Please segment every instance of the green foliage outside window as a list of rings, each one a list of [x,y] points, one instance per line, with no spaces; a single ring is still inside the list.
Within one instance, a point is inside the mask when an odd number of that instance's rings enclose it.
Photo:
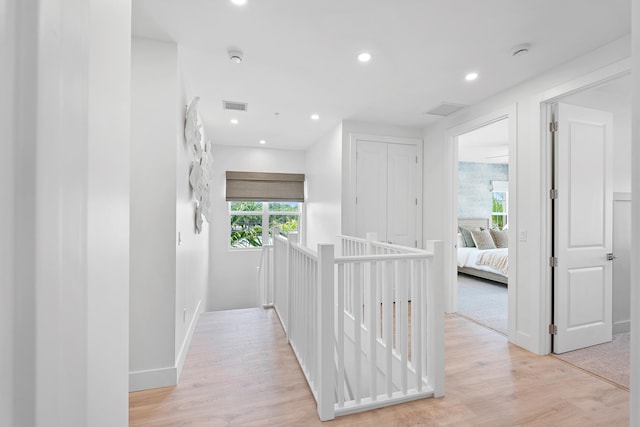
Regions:
[[[230,203],[230,223],[231,227],[230,244],[231,248],[247,248],[262,247],[264,239],[271,239],[273,228],[278,227],[286,235],[290,232],[298,230],[299,212],[299,203],[295,202],[273,202],[267,203],[247,201]],[[267,225],[269,233],[265,236],[262,229]]]
[[[502,230],[506,223],[507,218],[506,201],[506,193],[500,192],[492,192],[492,206],[491,227],[496,229]]]

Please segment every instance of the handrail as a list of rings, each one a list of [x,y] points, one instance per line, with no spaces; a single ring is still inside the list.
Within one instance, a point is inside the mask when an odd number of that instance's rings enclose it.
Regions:
[[[388,260],[412,260],[433,258],[434,254],[425,251],[418,253],[389,254],[362,255],[356,256],[335,257],[334,262],[337,264],[341,264],[350,263],[383,261]]]

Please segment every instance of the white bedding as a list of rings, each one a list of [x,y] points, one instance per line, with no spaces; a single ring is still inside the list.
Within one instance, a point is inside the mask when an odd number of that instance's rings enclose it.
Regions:
[[[483,250],[479,250],[474,247],[458,247],[457,249],[458,267],[467,267],[490,272],[498,274],[506,277],[506,274],[498,270],[485,265],[476,264],[481,253],[499,253],[507,255],[508,253],[508,248],[503,248]]]

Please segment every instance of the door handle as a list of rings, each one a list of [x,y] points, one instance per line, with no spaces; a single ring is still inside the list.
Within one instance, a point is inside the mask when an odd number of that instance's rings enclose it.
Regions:
[[[608,261],[611,261],[615,259],[616,258],[613,253],[607,253],[606,256]]]

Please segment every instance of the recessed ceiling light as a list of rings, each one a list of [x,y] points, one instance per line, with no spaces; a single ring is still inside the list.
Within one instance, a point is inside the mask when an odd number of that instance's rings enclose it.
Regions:
[[[230,123],[234,125],[236,125],[240,122],[237,120],[239,119],[234,118],[230,119]]]
[[[525,55],[529,52],[530,46],[528,43],[524,43],[526,44],[521,44],[513,47],[512,50],[512,56],[520,56]]]
[[[465,80],[470,81],[476,80],[478,77],[478,73],[473,72],[471,73],[470,73],[465,76]]]
[[[258,142],[262,145],[266,144],[266,140],[261,140]]]
[[[361,62],[369,62],[371,59],[371,54],[366,52],[363,52],[358,55],[358,60]]]
[[[313,114],[310,116],[312,120],[319,120],[319,118],[320,118],[318,114]]]
[[[232,3],[239,6],[245,5],[247,2],[247,0],[231,0]]]

